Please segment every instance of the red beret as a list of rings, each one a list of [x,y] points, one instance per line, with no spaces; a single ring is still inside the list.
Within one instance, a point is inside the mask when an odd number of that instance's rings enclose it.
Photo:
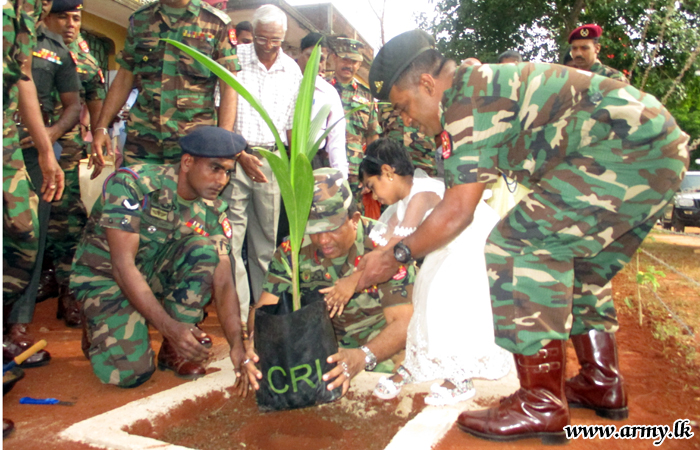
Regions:
[[[574,40],[581,39],[592,39],[599,38],[602,34],[602,28],[595,24],[587,24],[582,26],[578,27],[571,32],[568,38],[568,42],[570,43]]]

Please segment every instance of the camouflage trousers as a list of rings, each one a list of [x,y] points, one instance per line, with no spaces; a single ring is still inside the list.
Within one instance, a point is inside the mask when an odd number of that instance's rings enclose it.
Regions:
[[[123,166],[130,166],[140,164],[175,164],[180,162],[181,156],[181,149],[177,139],[164,141],[159,141],[136,136],[132,133],[128,132],[126,141],[123,150]]]
[[[38,248],[38,222],[37,215],[39,200],[38,196],[34,193],[25,165],[22,151],[19,147],[19,139],[16,127],[13,120],[5,118],[4,122],[3,139],[3,289],[4,303],[8,304],[15,301],[28,285],[32,271],[35,265]]]
[[[74,276],[70,283],[78,300],[82,303],[88,332],[90,362],[94,372],[103,383],[127,387],[135,387],[148,380],[155,370],[154,353],[150,345],[147,320],[132,306],[113,278],[106,276]],[[174,319],[183,323],[194,324],[203,320],[203,309],[211,299],[213,284],[213,274],[219,262],[219,255],[209,239],[200,235],[190,236],[183,239],[165,244],[152,261],[146,262],[139,268],[154,294],[160,301],[166,312]]]
[[[612,296],[611,279],[629,261],[680,184],[685,167],[680,159],[660,158],[646,162],[612,164],[605,167],[584,158],[574,159],[548,172],[533,189],[491,232],[485,250],[490,285],[496,344],[514,353],[532,355],[551,340],[567,340],[571,334],[578,335],[593,329],[614,333],[618,327]]]
[[[83,230],[87,222],[87,213],[80,196],[79,169],[80,160],[86,156],[85,148],[73,141],[61,141],[62,151],[59,163],[65,174],[65,189],[61,199],[52,203],[49,223],[47,247],[47,252],[54,259],[57,280],[60,285],[68,286],[73,257]]]

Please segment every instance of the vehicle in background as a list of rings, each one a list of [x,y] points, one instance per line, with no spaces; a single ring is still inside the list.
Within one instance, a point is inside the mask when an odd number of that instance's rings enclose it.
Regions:
[[[665,209],[661,222],[663,228],[668,229],[673,228],[674,231],[683,232],[686,226],[700,227],[700,171],[691,171],[687,172],[679,190],[675,195],[673,199]]]

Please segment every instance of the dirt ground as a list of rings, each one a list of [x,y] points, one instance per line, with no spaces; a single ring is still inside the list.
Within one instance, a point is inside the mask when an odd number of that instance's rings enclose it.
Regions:
[[[36,337],[47,339],[53,359],[48,366],[26,370],[26,375],[3,400],[3,417],[14,419],[17,429],[11,436],[3,441],[3,448],[27,450],[78,450],[92,447],[57,440],[57,434],[70,425],[125,404],[186,382],[175,377],[172,373],[157,371],[149,381],[138,388],[127,390],[101,384],[92,373],[80,350],[80,331],[66,328],[55,317],[56,300],[50,300],[38,305],[34,323],[30,329]],[[689,356],[694,349],[700,355],[700,340],[689,341],[682,334],[670,332],[673,321],[645,294],[643,325],[639,325],[633,267],[627,267],[614,281],[614,293],[620,321],[620,330],[617,335],[620,350],[621,368],[627,384],[630,407],[630,418],[620,422],[607,421],[586,410],[572,410],[572,424],[607,424],[672,425],[677,418],[700,422],[700,365],[697,357]],[[240,443],[246,444],[246,448],[341,448],[318,438],[318,422],[312,417],[303,419],[290,413],[276,413],[261,421],[254,412],[254,399],[229,404],[249,411],[251,419],[261,427],[257,432],[242,421],[244,414],[237,416],[235,410],[229,420],[241,422],[233,433],[228,430],[232,448],[243,448]],[[694,237],[655,233],[653,241],[644,247],[656,255],[663,251],[674,259],[673,263],[689,268],[683,272],[700,282],[700,229],[687,229],[688,233],[699,233]],[[686,302],[689,313],[678,314],[700,335],[700,289],[667,270],[659,291],[662,298]],[[508,444],[488,442],[470,436],[453,427],[435,448],[439,450],[464,449],[534,449],[542,446],[538,440],[529,440]],[[273,444],[258,432],[280,423],[292,423],[313,445],[301,447],[288,447],[285,440]],[[369,400],[365,407],[373,414],[364,427],[389,429],[400,422],[390,422],[395,414],[393,403],[375,404]],[[214,313],[203,323],[203,329],[214,338],[216,352],[221,359],[228,352]],[[76,402],[75,407],[20,405],[18,401],[21,396],[52,397]],[[597,446],[607,449],[653,449],[651,441],[635,440],[596,441]],[[666,440],[661,447],[668,449],[700,449],[700,428],[692,428],[695,435],[692,440]],[[372,449],[375,433],[354,433],[366,437],[364,441],[352,440],[352,449]],[[568,449],[587,449],[596,444],[583,439],[570,441]],[[573,376],[578,367],[571,347],[566,371]],[[341,423],[330,436],[340,436],[348,430]],[[154,347],[159,347],[161,338],[155,331],[152,335]],[[204,433],[222,434],[220,430],[213,429]],[[649,261],[641,261],[641,268],[648,267]],[[350,398],[356,402],[368,399]],[[181,444],[189,445],[184,437]]]

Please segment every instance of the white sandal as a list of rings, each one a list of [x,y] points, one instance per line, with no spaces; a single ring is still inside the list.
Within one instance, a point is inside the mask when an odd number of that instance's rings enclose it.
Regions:
[[[427,405],[436,406],[442,406],[455,404],[472,398],[476,395],[476,390],[470,378],[461,382],[455,383],[455,388],[449,389],[437,383],[433,384],[430,388],[431,392],[424,400]]]
[[[400,392],[403,385],[411,382],[412,378],[410,374],[403,366],[399,366],[396,373],[401,376],[402,380],[396,382],[385,376],[381,377],[374,390],[373,394],[377,397],[384,400],[389,400],[395,398]]]

